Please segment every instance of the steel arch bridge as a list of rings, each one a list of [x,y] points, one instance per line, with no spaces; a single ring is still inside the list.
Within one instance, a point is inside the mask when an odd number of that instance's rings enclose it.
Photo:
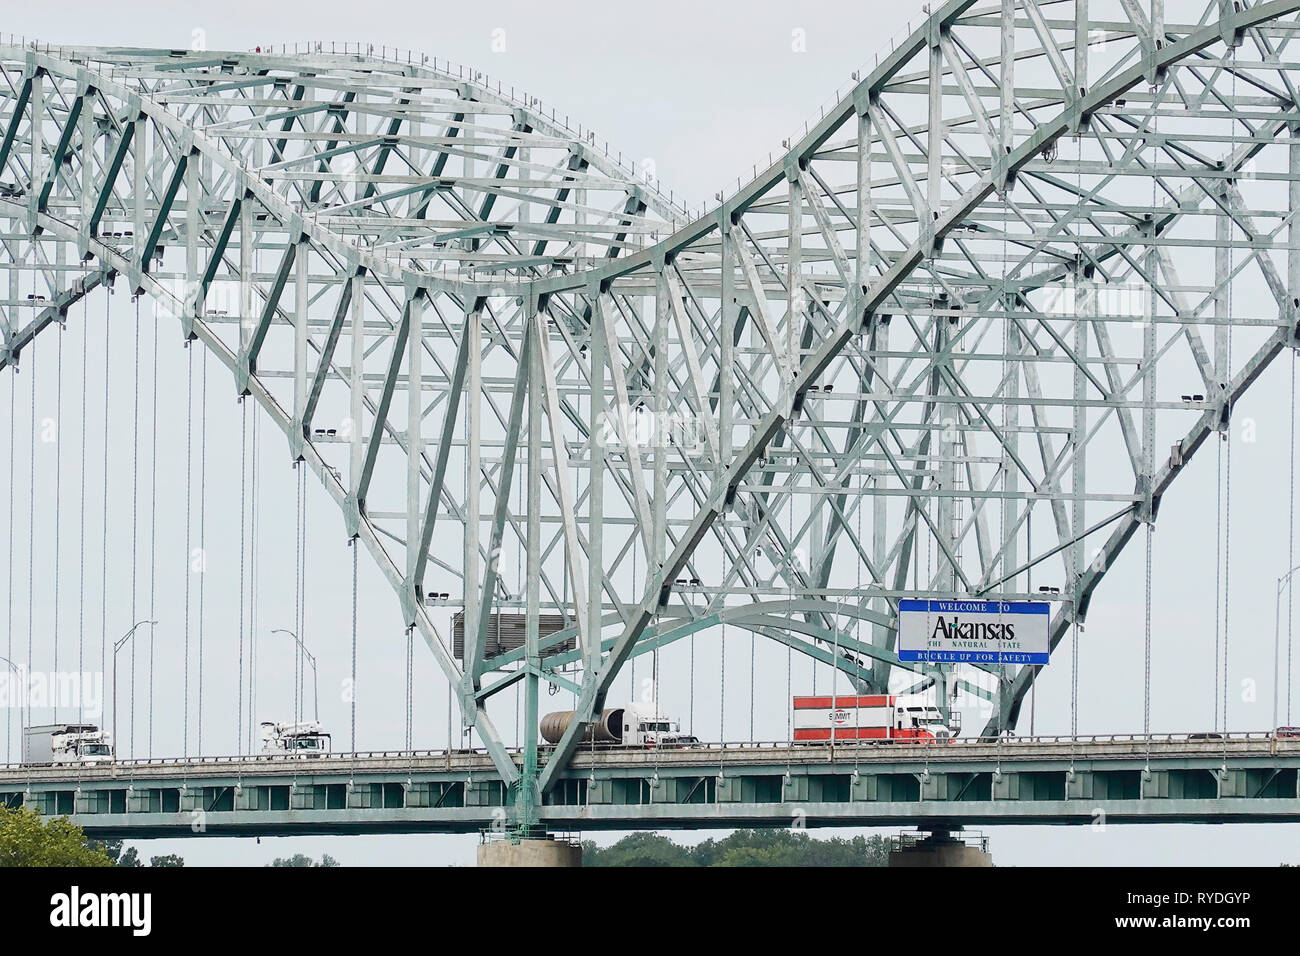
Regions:
[[[688,214],[590,135],[460,69],[330,47],[252,53],[0,46],[0,258],[8,275],[0,366],[19,366],[26,347],[79,299],[116,280],[158,303],[230,370],[237,393],[254,398],[335,501],[424,638],[529,824],[628,660],[725,620],[836,668],[863,690],[886,690],[898,669],[916,669],[915,682],[976,687],[980,675],[898,660],[896,602],[907,597],[1029,598],[1032,572],[1055,581],[1052,646],[1080,621],[1117,554],[1156,517],[1162,495],[1273,357],[1300,344],[1300,124],[1292,50],[1300,1],[949,0],[874,66],[775,162],[703,215]],[[553,751],[538,750],[537,693],[545,682],[575,691],[579,717]],[[486,713],[488,700],[522,681],[526,691],[526,745],[517,764]],[[990,668],[997,704],[987,732],[1013,727],[1038,667]],[[522,647],[492,654],[488,635],[506,612],[526,621]],[[463,610],[463,653],[433,621],[431,601]]]

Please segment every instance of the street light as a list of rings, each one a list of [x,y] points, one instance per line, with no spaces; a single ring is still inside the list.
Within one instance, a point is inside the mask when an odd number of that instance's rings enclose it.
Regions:
[[[24,718],[24,703],[27,699],[27,688],[22,686],[23,680],[23,670],[16,665],[6,657],[0,656],[0,660],[9,666],[18,677],[20,686],[18,690],[21,695],[19,701],[20,734],[24,732],[24,726],[26,722]],[[7,755],[12,756],[8,751],[9,742],[6,734],[6,743]]]
[[[1300,570],[1300,566],[1295,566],[1278,579],[1277,590],[1275,598],[1275,645],[1274,650],[1273,729],[1275,733],[1278,723],[1279,679],[1278,671],[1280,640],[1280,599],[1284,585],[1289,583],[1294,575]]]
[[[287,634],[293,638],[306,657],[313,669],[313,694],[314,720],[319,721],[318,694],[318,677],[316,661],[314,657],[294,632],[283,628],[272,629],[271,633],[282,633]]]
[[[113,700],[112,719],[112,733],[114,752],[114,759],[116,759],[116,748],[118,744],[118,734],[116,721],[117,713],[117,655],[122,646],[133,637],[134,633],[141,627],[147,625],[156,626],[157,620],[143,620],[136,623],[118,640],[113,644],[112,687]]]

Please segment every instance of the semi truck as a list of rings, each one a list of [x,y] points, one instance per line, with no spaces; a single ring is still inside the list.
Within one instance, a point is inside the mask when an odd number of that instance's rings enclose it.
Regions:
[[[110,735],[99,730],[97,725],[86,723],[59,723],[24,727],[22,763],[29,764],[69,765],[77,764],[88,765],[111,762],[113,758],[113,749]]]
[[[960,729],[958,715],[954,712],[946,723],[939,708],[923,695],[874,695],[794,697],[792,726],[794,743],[817,743],[846,741],[905,740],[948,740],[958,735]]]
[[[331,735],[323,730],[323,726],[317,721],[290,723],[280,723],[267,721],[261,723],[262,751],[263,755],[312,758],[329,754],[331,745]]]
[[[682,733],[679,721],[658,713],[656,708],[632,704],[604,710],[597,721],[587,727],[581,738],[582,742],[634,748],[678,748],[699,744],[698,737]],[[540,731],[544,739],[551,744],[558,743],[574,718],[574,711],[563,711],[546,714],[541,720]]]

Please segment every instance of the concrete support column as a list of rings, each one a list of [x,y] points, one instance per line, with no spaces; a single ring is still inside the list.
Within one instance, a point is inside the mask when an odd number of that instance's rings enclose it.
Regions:
[[[985,842],[974,844],[965,842],[959,837],[945,831],[931,833],[916,842],[902,842],[891,851],[887,865],[892,868],[955,867],[993,867],[992,857]]]
[[[500,839],[479,845],[477,852],[477,866],[482,867],[580,867],[582,863],[582,850],[580,845],[552,838],[514,840]]]

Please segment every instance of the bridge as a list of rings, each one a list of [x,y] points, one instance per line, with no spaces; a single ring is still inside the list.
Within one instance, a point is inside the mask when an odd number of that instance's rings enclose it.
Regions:
[[[1228,533],[1216,531],[1214,741],[1152,739],[1152,572],[1160,503],[1192,465],[1216,468],[1216,522],[1230,523],[1233,409],[1282,354],[1300,349],[1300,121],[1292,47],[1300,1],[947,0],[875,56],[802,131],[703,209],[685,205],[645,169],[538,97],[426,54],[315,40],[247,51],[73,48],[3,36],[0,45],[0,371],[8,381],[8,613],[3,663],[20,676],[92,672],[112,685],[114,767],[0,770],[0,792],[108,833],[170,832],[198,810],[229,833],[470,828],[503,812],[510,831],[787,822],[795,799],[819,822],[1089,820],[1101,792],[1123,820],[1284,820],[1300,808],[1289,740],[1229,735]],[[316,713],[319,634],[345,634],[342,618],[307,629],[311,603],[344,590],[308,579],[322,530],[351,547],[351,665],[342,704],[356,747],[356,669],[378,643],[406,643],[406,756],[338,756],[313,765],[215,757],[219,746],[253,756],[270,682],[256,655],[272,639],[291,647],[294,719]],[[1079,665],[1094,597],[1135,538],[1146,553],[1142,741],[1093,743],[1078,726]],[[789,696],[926,692],[942,711],[978,710],[976,741],[945,748],[794,748]],[[960,599],[1048,604],[1045,662],[916,660],[899,642],[900,602]],[[690,713],[718,707],[717,740],[742,704],[782,745],[592,756],[583,748],[603,710],[624,693],[655,708],[671,693]],[[1071,670],[1070,741],[1013,740],[1046,667]],[[1291,570],[1277,579],[1277,627],[1268,642],[1274,727],[1291,716]],[[433,683],[412,678],[418,637],[449,711],[443,754],[416,750],[441,729],[413,715]],[[372,611],[357,582],[363,550],[403,627],[357,639]],[[548,695],[574,714],[552,747],[539,733]],[[1289,557],[1294,568],[1295,371],[1291,373]],[[293,488],[267,493],[268,460],[287,449]],[[57,719],[86,718],[87,705],[28,701]],[[780,707],[756,706],[757,679],[784,684]],[[228,538],[223,579],[208,558]],[[155,675],[155,651],[184,657]]]
[[[652,751],[605,748],[577,752],[559,783],[544,798],[539,822],[551,831],[574,831],[771,826],[775,820],[794,827],[909,826],[943,830],[978,824],[1271,823],[1300,821],[1300,740],[1248,734],[1210,740],[1164,737],[1027,738],[1008,743],[990,741],[829,747],[750,744]],[[239,757],[125,762],[77,769],[27,766],[0,769],[0,801],[67,816],[94,837],[117,838],[502,831],[510,815],[511,799],[486,752],[333,754],[310,760]]]

